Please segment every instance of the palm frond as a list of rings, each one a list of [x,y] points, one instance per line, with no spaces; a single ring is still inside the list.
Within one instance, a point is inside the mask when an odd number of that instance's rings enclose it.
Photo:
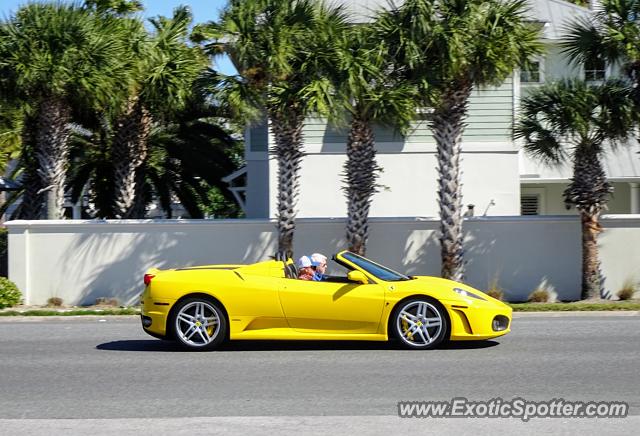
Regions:
[[[613,147],[625,141],[630,137],[637,122],[637,112],[631,98],[632,89],[626,81],[618,80],[611,80],[598,85],[592,85],[576,80],[567,80],[545,85],[533,91],[522,101],[520,118],[514,130],[515,137],[523,139],[525,150],[533,156],[549,163],[557,163],[563,161],[580,149],[587,147],[597,154],[601,154],[605,146]]]
[[[381,13],[377,21],[377,35],[389,45],[389,51],[406,79],[418,86],[428,83],[430,91],[423,96],[423,104],[436,105],[443,93],[450,89],[458,89],[462,86],[483,86],[500,84],[512,74],[514,69],[525,64],[529,58],[542,52],[543,48],[540,42],[540,27],[531,23],[527,15],[528,7],[524,0],[494,1],[426,0],[407,0],[402,5]]]
[[[561,44],[565,53],[571,58],[573,62],[579,64],[597,60],[602,60],[610,64],[621,63],[628,66],[640,61],[640,34],[638,30],[640,23],[640,3],[636,0],[603,0],[593,17],[577,19],[569,23],[564,29],[565,35]]]

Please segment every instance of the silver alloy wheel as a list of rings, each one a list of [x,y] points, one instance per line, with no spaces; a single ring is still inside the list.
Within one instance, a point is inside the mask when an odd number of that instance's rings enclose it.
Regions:
[[[396,326],[399,338],[411,347],[425,347],[430,345],[440,337],[443,327],[443,319],[440,310],[432,304],[426,301],[417,301],[413,300],[402,307],[398,313],[396,321]]]
[[[211,343],[217,336],[220,330],[220,315],[215,307],[208,302],[200,301],[196,301],[186,305],[180,309],[175,319],[175,329],[181,341],[190,346],[195,347],[203,347]]]

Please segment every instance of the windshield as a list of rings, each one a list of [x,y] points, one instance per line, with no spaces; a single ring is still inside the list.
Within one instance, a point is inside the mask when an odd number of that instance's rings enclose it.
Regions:
[[[341,255],[346,259],[378,278],[385,281],[399,281],[410,280],[410,277],[407,276],[394,271],[365,258],[353,253],[348,252]]]

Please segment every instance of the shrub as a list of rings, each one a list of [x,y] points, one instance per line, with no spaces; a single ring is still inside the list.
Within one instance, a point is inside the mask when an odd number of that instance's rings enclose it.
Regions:
[[[542,303],[549,302],[551,298],[550,292],[546,289],[540,288],[538,288],[531,293],[528,298],[529,303],[530,302],[538,302]]]
[[[504,294],[502,290],[498,289],[490,289],[485,292],[485,293],[491,297],[501,301],[503,301],[504,297]]]
[[[0,308],[11,307],[16,305],[20,303],[22,297],[21,293],[17,287],[13,282],[8,279],[4,277],[0,277]]]
[[[115,306],[113,307],[119,306],[119,302],[117,298],[100,297],[96,299],[95,305],[100,306]]]
[[[618,298],[621,300],[629,300],[633,298],[635,293],[637,289],[637,285],[632,279],[627,279],[623,284],[621,289],[617,293]]]
[[[528,297],[528,302],[543,302],[541,303],[550,302],[557,302],[557,294],[555,290],[554,286],[549,283],[545,276],[536,288]]]
[[[504,296],[503,290],[499,284],[499,278],[497,273],[490,281],[486,290],[485,293],[493,298],[503,301]]]
[[[50,307],[59,307],[63,305],[63,299],[59,297],[52,297],[47,300],[47,306]]]

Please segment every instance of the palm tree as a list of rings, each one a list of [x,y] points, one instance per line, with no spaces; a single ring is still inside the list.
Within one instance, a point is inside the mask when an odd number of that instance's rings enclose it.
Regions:
[[[37,171],[41,190],[46,192],[46,215],[50,220],[63,217],[64,188],[70,130],[73,109],[103,106],[116,94],[124,80],[121,68],[122,48],[117,37],[118,29],[113,20],[98,19],[88,11],[73,4],[53,3],[44,4],[34,3],[23,7],[11,18],[0,25],[0,74],[3,78],[3,86],[9,86],[16,96],[33,107],[33,118],[23,124],[25,129],[33,127],[34,131],[25,131],[24,137],[31,138],[24,143],[29,147],[32,139],[32,156],[37,162]]]
[[[247,103],[255,109],[264,110],[269,120],[269,126],[275,140],[275,147],[271,150],[276,156],[278,164],[278,193],[277,210],[278,250],[289,255],[293,253],[293,244],[301,162],[303,158],[303,127],[305,118],[309,113],[308,94],[314,88],[309,85],[319,80],[317,67],[318,51],[327,50],[319,44],[322,35],[336,33],[338,28],[344,25],[344,17],[340,9],[329,9],[314,0],[231,0],[217,23],[212,23],[198,30],[210,41],[206,46],[210,53],[217,54],[224,51],[230,55],[236,64],[240,77],[223,79],[223,83],[230,84],[226,98],[237,107]]]
[[[407,79],[424,89],[420,103],[433,109],[429,123],[437,145],[438,175],[438,198],[441,222],[440,237],[443,277],[458,281],[462,280],[464,273],[462,219],[462,200],[460,178],[461,143],[468,112],[469,99],[473,88],[500,84],[513,73],[514,69],[526,63],[527,59],[541,51],[539,28],[528,21],[526,14],[527,8],[525,0],[406,0],[403,5],[382,14],[380,21],[381,37],[389,43],[399,68],[404,69]]]
[[[565,52],[575,61],[582,64],[600,61],[611,65],[620,64],[630,79],[638,85],[640,84],[640,0],[601,0],[600,5],[593,17],[574,20],[568,27],[567,32],[562,43]],[[636,102],[640,102],[640,94],[637,86],[634,95]]]
[[[21,145],[22,119],[22,109],[14,104],[0,101],[0,173],[4,173],[7,169],[9,162],[17,157]]]
[[[12,167],[11,162],[16,159],[20,158],[23,140],[21,136],[25,131],[22,126],[23,122],[23,108],[7,101],[0,102],[0,174],[11,179],[15,179],[20,176],[21,170],[20,165]],[[0,192],[0,216],[4,215],[7,209],[15,200],[19,196],[23,194],[24,189],[19,189],[8,194],[5,192]]]
[[[601,229],[598,216],[606,207],[612,188],[608,182],[600,159],[608,147],[614,149],[629,138],[636,118],[630,96],[632,91],[626,82],[610,81],[598,86],[592,86],[580,81],[564,81],[538,88],[522,101],[521,116],[515,130],[516,137],[524,139],[524,149],[533,156],[549,163],[555,164],[568,160],[573,162],[573,174],[570,184],[564,192],[565,202],[576,207],[581,216],[582,230],[582,299],[599,298],[601,293],[597,240],[597,236]]]
[[[22,219],[32,220],[39,219],[42,215],[44,202],[42,194],[42,183],[38,173],[38,161],[36,155],[36,142],[35,133],[37,128],[35,118],[31,115],[25,115],[21,132],[21,151],[19,159],[19,166],[21,170],[21,185],[22,183],[21,201],[16,216]]]
[[[150,156],[146,171],[148,188],[160,199],[160,203],[169,218],[171,217],[171,197],[176,196],[192,218],[203,218],[206,210],[221,210],[221,206],[232,216],[237,217],[240,213],[234,198],[222,178],[238,169],[241,164],[241,142],[235,139],[230,131],[221,125],[226,117],[217,108],[204,101],[195,101],[191,99],[187,106],[174,116],[173,120],[163,124],[153,131],[149,139],[150,149]],[[213,191],[218,194],[215,203],[210,202]]]
[[[199,144],[192,142],[182,144],[178,141],[172,141],[166,144],[166,148],[153,147],[151,151],[148,165],[146,171],[146,188],[157,197],[166,217],[171,218],[173,213],[171,200],[175,197],[186,210],[191,218],[202,218],[212,213],[217,217],[237,218],[242,213],[227,186],[223,186],[221,178],[237,169],[233,162],[219,144],[215,144],[208,135],[200,138],[204,141]],[[204,131],[212,125],[203,125]]]
[[[193,218],[203,218],[205,210],[220,208],[220,203],[224,203],[228,214],[239,214],[232,195],[221,179],[242,165],[239,159],[241,143],[222,125],[228,116],[202,98],[197,100],[195,96],[187,101],[184,108],[161,122],[153,124],[147,143],[148,156],[144,164],[144,172],[139,184],[140,199],[143,211],[149,202],[156,198],[170,219],[172,198],[177,197]],[[77,128],[72,137],[71,162],[69,186],[72,194],[72,201],[76,202],[86,191],[89,195],[91,208],[89,214],[101,218],[114,216],[113,203],[114,182],[113,177],[112,149],[114,144],[114,130],[108,119],[86,120],[88,128]],[[219,193],[223,198],[217,198],[219,204],[208,204],[212,189]]]
[[[137,20],[120,19],[127,26],[130,42],[129,46],[132,62],[127,66],[135,78],[128,96],[116,121],[112,152],[114,168],[113,176],[115,181],[114,198],[115,217],[130,218],[142,213],[140,209],[135,207],[136,196],[141,195],[141,186],[137,186],[139,181],[144,179],[143,170],[148,154],[148,141],[154,123],[181,109],[191,94],[194,81],[206,68],[207,60],[199,47],[194,47],[187,44],[192,17],[186,6],[175,9],[172,19],[161,17],[150,20],[154,33],[150,39],[141,24]]]
[[[95,10],[98,14],[114,14],[120,16],[125,16],[143,10],[143,5],[141,1],[137,0],[84,0],[84,5],[89,9]]]
[[[372,25],[362,24],[355,27],[348,27],[339,35],[332,35],[332,40],[325,45],[335,49],[322,62],[327,72],[327,80],[333,89],[331,93],[317,92],[315,88],[323,86],[322,82],[315,83],[308,99],[316,111],[329,116],[330,120],[340,125],[349,124],[349,131],[346,149],[348,158],[344,165],[344,189],[347,199],[347,214],[346,239],[350,251],[364,255],[369,234],[368,219],[372,199],[378,188],[376,183],[381,169],[376,160],[374,125],[379,124],[393,128],[402,135],[407,131],[415,113],[413,87],[396,74],[391,63],[387,45],[375,37]]]

